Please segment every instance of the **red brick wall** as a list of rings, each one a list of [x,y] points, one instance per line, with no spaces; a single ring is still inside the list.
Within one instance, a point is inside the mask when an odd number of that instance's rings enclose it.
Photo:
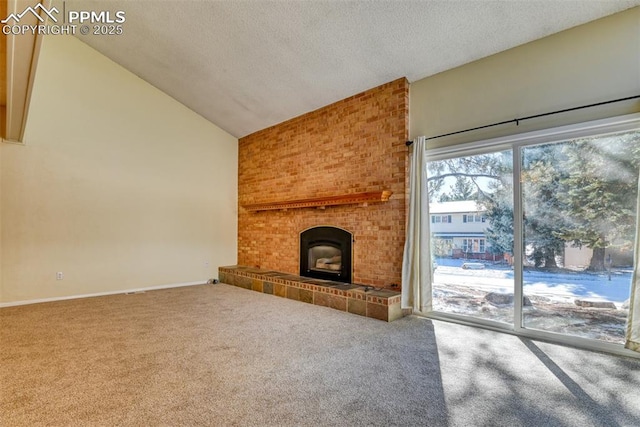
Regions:
[[[407,150],[405,143],[408,136],[408,82],[402,78],[245,137],[239,140],[239,203],[238,264],[299,274],[299,233],[312,226],[329,225],[345,229],[353,233],[353,282],[388,287],[392,284],[400,284],[403,246],[405,235],[405,193]],[[250,212],[242,208],[243,204],[262,203],[347,194],[390,189],[394,193],[388,202],[329,207],[325,209],[309,208],[256,212]]]

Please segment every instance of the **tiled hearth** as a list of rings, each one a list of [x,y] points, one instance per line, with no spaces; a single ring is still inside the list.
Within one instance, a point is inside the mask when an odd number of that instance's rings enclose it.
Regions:
[[[372,288],[364,286],[303,277],[275,271],[239,266],[219,267],[219,280],[224,283],[251,290],[312,304],[328,307],[358,315],[391,322],[404,316],[400,304],[400,292],[385,290],[366,290]]]

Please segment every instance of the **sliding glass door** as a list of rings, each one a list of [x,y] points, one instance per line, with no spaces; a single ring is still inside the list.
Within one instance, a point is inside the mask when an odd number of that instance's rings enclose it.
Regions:
[[[590,137],[522,148],[521,192],[523,215],[523,293],[532,303],[523,310],[523,327],[617,343],[624,343],[624,331],[628,313],[628,302],[634,261],[633,246],[636,229],[636,209],[638,193],[638,166],[640,162],[640,132],[625,132],[608,135]]]
[[[512,141],[503,139],[427,152],[427,188],[429,199],[429,219],[433,272],[432,288],[433,314],[532,335],[570,341],[577,338],[617,344],[623,344],[633,267],[638,257],[633,251],[637,220],[638,178],[640,167],[640,119],[630,124],[595,127],[587,130],[577,127],[555,132],[541,132]]]
[[[513,251],[513,183],[512,150],[505,150],[429,162],[427,168],[432,251],[434,255],[433,286],[433,310],[513,325],[514,317],[513,297],[514,281],[511,258],[504,255]]]

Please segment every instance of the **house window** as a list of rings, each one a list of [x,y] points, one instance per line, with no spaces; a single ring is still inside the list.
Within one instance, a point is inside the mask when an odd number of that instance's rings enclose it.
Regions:
[[[431,218],[431,223],[451,223],[452,221],[452,216],[450,215],[432,215]]]
[[[482,215],[478,214],[463,214],[463,223],[472,223],[476,222],[477,223],[486,221],[486,217]]]
[[[445,313],[447,318],[505,329],[530,337],[561,341],[591,348],[622,347],[628,309],[620,309],[629,298],[636,256],[631,252],[636,243],[638,188],[640,169],[640,114],[629,118],[614,119],[521,135],[511,141],[506,138],[428,150],[426,166],[430,201],[456,197],[455,180],[465,180],[479,190],[476,202],[479,211],[462,214],[462,222],[467,224],[484,223],[479,231],[484,237],[461,237],[451,252],[451,265],[465,266],[461,269],[451,268],[436,270],[431,284],[434,314]],[[588,295],[598,295],[600,309],[587,313],[580,304]],[[486,297],[490,292],[510,295],[486,310]],[[464,235],[470,228],[453,228],[447,232]],[[523,296],[523,302],[515,305],[516,296]]]
[[[462,248],[464,252],[475,253],[481,253],[485,252],[485,239],[477,238],[475,239],[463,239],[463,243]]]

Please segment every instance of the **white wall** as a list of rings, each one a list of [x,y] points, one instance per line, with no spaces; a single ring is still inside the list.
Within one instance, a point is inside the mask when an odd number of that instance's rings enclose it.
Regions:
[[[410,88],[410,138],[423,135],[428,137],[522,117],[640,94],[640,6],[636,8],[574,28],[413,83]],[[518,126],[511,124],[457,136],[428,141],[428,147],[437,147],[478,140],[632,113],[640,112],[640,100],[626,102],[523,122]]]
[[[233,137],[76,39],[68,36],[46,36],[42,46],[23,146],[6,144],[2,147],[1,174],[2,262],[0,303],[90,294],[201,281],[217,276],[217,266],[236,263],[237,247],[237,140]],[[58,270],[64,273],[64,280],[55,280]]]

